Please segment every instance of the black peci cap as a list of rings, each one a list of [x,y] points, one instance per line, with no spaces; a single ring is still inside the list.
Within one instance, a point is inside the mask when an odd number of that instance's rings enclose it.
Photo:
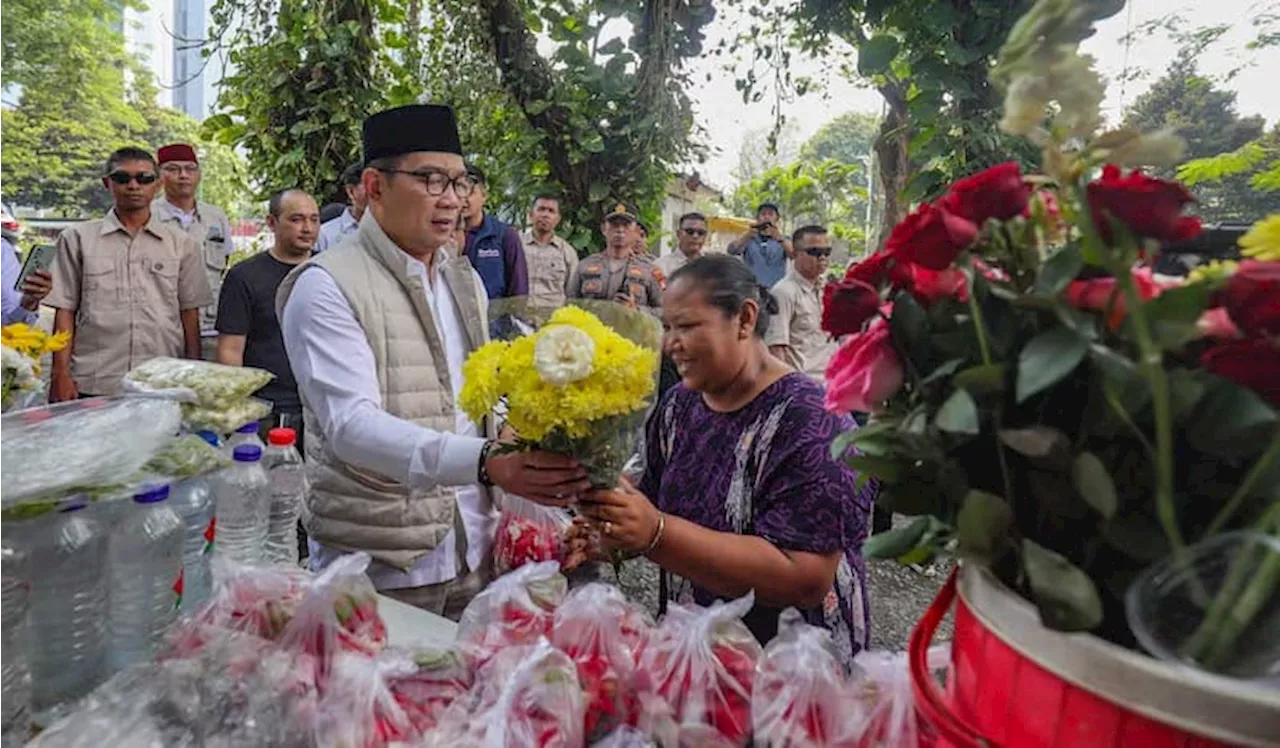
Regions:
[[[365,165],[376,159],[392,157],[415,152],[435,152],[463,154],[454,111],[449,106],[415,104],[382,111],[369,116],[363,123],[362,138],[363,156]]]

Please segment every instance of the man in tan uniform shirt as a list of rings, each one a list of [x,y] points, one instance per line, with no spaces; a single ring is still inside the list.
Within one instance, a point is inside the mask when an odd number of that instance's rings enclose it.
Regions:
[[[639,234],[638,220],[635,211],[620,203],[605,219],[602,230],[607,242],[605,251],[590,256],[580,261],[570,281],[567,297],[618,301],[631,307],[645,309],[656,315],[661,306],[662,291],[658,277],[659,273],[648,260],[634,253]]]
[[[138,148],[121,148],[109,157],[103,182],[113,195],[114,207],[103,219],[87,221],[67,229],[58,237],[53,290],[44,303],[55,308],[54,332],[70,332],[71,345],[54,354],[50,390],[50,401],[70,400],[79,396],[116,394],[124,374],[136,365],[158,356],[201,358],[199,308],[213,303],[204,265],[194,242],[186,235],[163,225],[151,210],[158,170],[151,154]]]
[[[836,346],[821,328],[822,294],[829,257],[832,250],[831,241],[825,228],[818,226],[804,226],[795,232],[792,239],[795,254],[793,266],[771,290],[778,304],[779,312],[771,318],[765,341],[775,357],[821,381],[828,361]]]
[[[551,194],[540,194],[534,200],[530,215],[531,227],[521,235],[528,271],[528,291],[530,299],[538,306],[553,309],[564,305],[569,282],[578,263],[578,252],[569,242],[554,233],[561,219],[559,198]]]
[[[215,361],[217,302],[230,255],[233,249],[230,222],[224,211],[216,206],[196,199],[202,174],[194,147],[188,144],[179,143],[163,146],[156,151],[163,191],[153,204],[153,211],[160,222],[191,237],[201,255],[213,300],[212,304],[200,310],[200,324],[203,343],[203,358]]]

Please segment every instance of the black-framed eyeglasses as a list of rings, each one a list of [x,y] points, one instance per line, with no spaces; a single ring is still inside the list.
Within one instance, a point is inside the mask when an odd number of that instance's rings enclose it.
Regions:
[[[415,178],[423,183],[429,195],[434,196],[441,196],[451,184],[455,194],[458,198],[467,198],[472,194],[475,188],[475,184],[467,174],[452,178],[445,172],[432,169],[412,170],[388,169],[379,169],[382,173],[391,174],[401,174]]]
[[[828,247],[812,247],[802,250],[809,256],[817,258],[830,256],[832,252],[832,248]]]
[[[687,235],[690,236],[704,236],[709,232],[705,229],[685,228],[681,230]]]
[[[122,170],[112,172],[107,176],[111,181],[119,185],[126,185],[135,180],[139,185],[149,185],[153,183],[157,180],[157,175],[153,172],[144,172],[132,173]]]

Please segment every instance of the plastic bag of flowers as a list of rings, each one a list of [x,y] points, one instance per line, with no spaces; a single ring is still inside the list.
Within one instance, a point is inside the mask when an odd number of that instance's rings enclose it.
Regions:
[[[412,669],[387,674],[388,685],[394,698],[419,734],[424,734],[435,727],[444,711],[469,691],[473,683],[472,672],[461,652],[454,648],[401,650],[398,652],[414,664]]]
[[[141,364],[127,373],[122,381],[122,386],[127,392],[162,395],[210,409],[223,409],[250,396],[275,377],[269,372],[251,367],[233,367],[211,362],[163,357],[157,357]]]
[[[836,655],[830,632],[805,623],[800,613],[793,608],[780,614],[778,635],[766,646],[758,667],[751,702],[753,737],[759,744],[781,748],[798,748],[802,746],[833,748],[858,748],[863,717],[850,707],[854,700],[843,670]]]
[[[331,657],[331,673],[312,722],[315,745],[319,748],[383,748],[417,741],[420,734],[389,688],[390,678],[415,670],[413,660],[398,651],[374,658],[344,653]]]
[[[573,519],[564,509],[544,506],[514,495],[506,495],[503,499],[501,514],[495,534],[493,553],[496,572],[501,575],[529,563],[563,560],[564,546],[564,534]]]
[[[377,611],[377,593],[365,572],[370,562],[369,554],[355,553],[337,558],[309,583],[296,610],[276,641],[282,648],[314,656],[318,664],[318,684],[323,691],[327,686],[336,655],[342,653],[359,654],[370,658],[386,646],[387,634],[385,623]]]
[[[557,562],[541,562],[526,565],[497,579],[475,597],[463,612],[458,624],[457,639],[459,647],[474,668],[478,670],[498,651],[509,646],[531,644],[550,634],[556,610],[565,598],[568,584]]]

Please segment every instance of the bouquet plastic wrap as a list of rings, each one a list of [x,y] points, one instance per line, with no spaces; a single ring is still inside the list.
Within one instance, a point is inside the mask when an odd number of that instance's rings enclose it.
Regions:
[[[276,641],[282,648],[314,656],[318,664],[319,685],[324,688],[332,671],[334,658],[340,653],[351,653],[372,656],[385,648],[387,636],[386,627],[377,609],[376,591],[365,573],[371,559],[366,553],[354,553],[339,558],[328,565],[308,586],[294,614]]]
[[[224,409],[248,397],[273,379],[274,375],[267,371],[250,367],[233,367],[211,362],[163,357],[156,357],[136,367],[125,375],[122,384],[126,391],[148,394],[159,394],[211,409]]]
[[[917,748],[929,734],[927,726],[920,723],[916,710],[907,654],[882,651],[863,651],[856,656],[850,682],[854,699],[848,708],[859,720],[858,731],[861,736],[860,748]],[[949,665],[950,645],[939,645],[930,648],[926,656],[930,671],[942,671]]]
[[[654,626],[645,612],[628,601],[615,586],[591,583],[572,591],[556,612],[551,637],[551,642],[574,661],[587,704],[584,731],[589,740],[598,740],[621,725],[637,725],[640,711],[639,692],[643,687],[637,678],[637,657]]]
[[[568,656],[542,638],[530,645],[509,647],[501,651],[478,672],[475,685],[465,700],[447,710],[438,728],[429,735],[425,745],[454,748],[503,748],[518,746],[529,748],[575,748],[584,745],[583,724],[585,703],[578,682],[575,665]]]
[[[0,328],[0,399],[0,409],[8,411],[32,406],[44,397],[45,385],[41,378],[41,361],[43,357],[65,348],[71,336],[66,332],[50,335],[40,328],[22,323],[14,323]]]
[[[564,533],[572,522],[572,518],[564,509],[544,506],[513,495],[505,495],[501,513],[496,531],[493,551],[496,573],[501,575],[529,563],[564,560]]]
[[[343,653],[333,657],[331,675],[312,724],[316,748],[379,748],[417,739],[420,735],[390,690],[390,679],[414,669],[413,661],[397,652],[377,659]]]
[[[255,637],[224,631],[207,641],[202,648],[183,658],[166,659],[126,669],[106,682],[78,704],[76,710],[54,724],[29,745],[41,748],[171,748],[175,746],[202,746],[213,748],[308,748],[313,744],[311,726],[315,713],[317,695],[309,677],[313,667],[305,656],[282,651]]]
[[[835,652],[830,632],[805,623],[800,613],[792,607],[781,614],[778,634],[766,647],[758,667],[751,702],[754,741],[775,748],[858,748],[864,715],[855,708],[856,703]]]
[[[526,565],[497,579],[475,597],[464,611],[459,621],[457,640],[461,649],[473,666],[477,669],[503,648],[535,642],[550,633],[556,610],[563,601],[567,591],[567,580],[559,571],[559,564],[555,562],[542,562]]]
[[[679,745],[684,746],[745,746],[752,728],[750,710],[755,667],[761,656],[761,647],[741,619],[753,607],[754,595],[749,595],[730,602],[717,602],[708,608],[672,606],[640,658],[640,670],[652,680],[657,692],[670,706],[679,731]]]
[[[477,421],[500,410],[518,437],[510,449],[540,449],[574,456],[584,465],[594,485],[614,487],[627,460],[633,456],[645,414],[656,391],[661,333],[654,317],[613,302],[592,303],[578,300],[547,315],[524,298],[493,301],[490,306],[490,319],[511,339],[496,339],[473,352],[463,365],[464,385],[458,402],[468,416]],[[536,327],[536,331],[519,336],[515,332]]]
[[[393,696],[416,731],[421,735],[436,727],[445,710],[467,694],[473,683],[472,672],[462,654],[455,648],[443,649],[422,649],[400,653],[413,664],[411,669],[397,671],[388,675],[388,684]]]
[[[6,414],[0,420],[0,468],[4,474],[2,502],[5,509],[29,502],[51,499],[96,488],[126,484],[177,432],[180,424],[178,403],[161,399],[130,397],[88,399]]]

